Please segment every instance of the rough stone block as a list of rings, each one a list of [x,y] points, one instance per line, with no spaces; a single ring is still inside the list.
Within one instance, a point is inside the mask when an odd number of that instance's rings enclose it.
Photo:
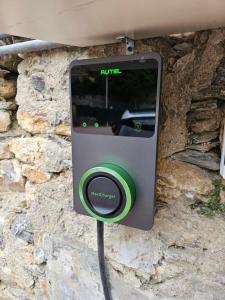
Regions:
[[[43,249],[39,247],[35,247],[34,250],[34,259],[37,265],[40,265],[46,263],[47,259]]]
[[[193,44],[186,42],[182,42],[184,43],[177,44],[173,47],[176,51],[189,52],[193,49]]]
[[[69,299],[86,300],[90,299],[90,289],[92,292],[91,299],[103,300],[104,298],[102,288],[97,288],[100,284],[100,278],[98,274],[98,268],[97,253],[85,247],[78,242],[74,246],[71,244],[64,250],[63,241],[58,240],[54,242],[53,250],[55,254],[55,258],[53,255],[49,257],[47,268],[47,277],[51,280],[52,284],[49,288],[50,292],[50,298],[55,299]],[[118,276],[116,277],[115,272],[111,274],[110,279],[112,287],[112,297],[115,299],[145,300],[150,299],[132,286],[134,285],[129,285],[122,281]]]
[[[181,191],[186,191],[202,194],[204,194],[212,189],[212,183],[207,173],[198,167],[190,164],[174,160],[166,159],[159,161],[158,168],[158,183],[166,186],[170,188],[177,189]]]
[[[19,125],[25,130],[31,133],[35,134],[39,133],[43,133],[48,132],[48,122],[47,117],[42,114],[38,115],[38,114],[21,111],[19,110],[17,113],[17,117]]]
[[[9,288],[10,287],[8,292],[13,292],[13,287],[17,287],[18,288],[17,292],[15,289],[16,294],[14,294],[15,298],[10,298],[13,299],[31,299],[29,298],[23,298],[22,295],[26,294],[26,292],[28,292],[32,295],[31,291],[32,291],[34,284],[34,277],[32,276],[31,269],[29,270],[30,265],[31,261],[30,262],[26,260],[26,254],[25,256],[26,251],[24,248],[21,252],[21,250],[13,248],[13,252],[9,251],[11,256],[7,256],[10,254],[5,254],[5,259],[7,258],[8,263],[4,262],[6,263],[4,265],[3,261],[0,261],[0,275],[2,283],[6,284]],[[24,264],[26,261],[26,268],[24,268]],[[19,298],[20,296],[21,295],[21,298]],[[9,297],[7,300],[10,299]],[[23,264],[22,262],[23,259]]]
[[[4,97],[6,99],[14,98],[16,95],[16,90],[17,92],[16,85],[16,80],[7,80],[5,79],[0,77],[0,97]]]
[[[33,166],[27,165],[23,165],[22,168],[22,173],[26,178],[32,182],[37,183],[43,183],[47,181],[51,178],[51,175],[48,173],[44,171],[39,168]]]
[[[185,150],[187,151],[180,152],[173,155],[173,159],[174,158],[181,161],[196,165],[203,168],[215,171],[219,170],[220,164],[220,160],[218,154],[214,153],[215,152],[201,153],[200,151],[190,150]]]
[[[218,109],[209,109],[211,110],[196,111],[198,110],[193,111],[189,116],[191,116],[191,119],[195,121],[208,120],[214,118],[221,120],[222,118],[222,111]]]
[[[44,138],[40,137],[36,137],[32,138],[20,138],[12,140],[10,144],[10,151],[14,153],[17,159],[24,163],[34,165],[40,169],[34,168],[32,172],[31,167],[29,173],[26,174],[31,176],[31,172],[33,173],[33,180],[35,176],[34,171],[39,172],[39,176],[41,176],[41,172],[45,172],[43,179],[48,177],[47,173],[57,173],[69,168],[71,165],[71,144],[63,139],[55,137]],[[28,167],[25,168],[28,172]]]
[[[14,160],[1,160],[0,163],[0,192],[10,192],[10,191],[14,192],[18,191],[19,192],[23,192],[25,188],[24,185],[25,185],[25,181],[23,177],[21,172],[21,168],[17,160],[13,159]]]
[[[39,76],[34,76],[36,75],[32,76],[32,82],[34,89],[40,92],[42,92],[44,90],[45,86],[45,82],[43,78]]]
[[[25,130],[33,134],[46,133],[50,133],[48,134],[55,133],[61,135],[70,136],[71,134],[71,130],[70,126],[68,122],[64,123],[60,123],[54,126],[51,125],[49,121],[48,116],[45,112],[38,111],[38,110],[34,112],[30,112],[22,111],[20,108],[17,114],[18,121],[21,127]]]
[[[192,134],[191,133],[190,138],[193,144],[198,144],[210,142],[213,140],[218,139],[219,135],[219,132],[217,131],[213,131],[211,132],[207,132],[199,134]]]
[[[0,98],[0,110],[10,110],[15,111],[17,108],[17,106],[14,101],[5,100],[4,98]]]
[[[62,171],[71,167],[72,163],[72,158],[71,143],[64,140],[60,138],[53,137],[48,139],[47,143],[43,152],[43,160],[42,164],[43,164],[46,171],[49,172],[54,173],[58,173]]]
[[[13,222],[11,226],[11,230],[12,234],[21,239],[25,241],[29,244],[33,244],[34,242],[34,228],[32,223],[28,215],[26,214],[18,214],[18,215]]]
[[[71,55],[66,51],[61,50],[57,51],[51,55],[49,52],[46,57],[40,57],[38,61],[33,57],[31,56],[22,62],[19,67],[18,90],[16,101],[19,106],[18,117],[18,121],[21,127],[25,130],[32,133],[55,133],[61,135],[70,135],[70,108],[69,85],[68,67],[72,59]],[[29,69],[29,76],[27,76],[26,70]],[[27,101],[27,97],[29,97],[29,104]]]
[[[28,293],[23,290],[23,288],[18,288],[8,285],[1,284],[0,286],[0,290],[1,300],[37,300],[33,298],[32,292]],[[47,299],[42,299],[45,300]],[[37,299],[39,300],[41,299]]]
[[[192,132],[197,133],[202,133],[212,131],[218,130],[220,126],[221,119],[213,118],[210,119],[198,121],[195,121],[191,123],[191,128]]]
[[[9,147],[9,143],[7,142],[0,142],[0,160],[4,159],[8,159],[13,157],[13,155],[11,151],[10,153]]]
[[[10,223],[11,218],[13,218],[15,214],[21,213],[27,208],[26,195],[25,193],[17,192],[0,192],[0,200],[2,209],[0,212],[0,218],[2,221],[2,223],[8,227],[8,222]]]
[[[220,145],[219,140],[216,141],[203,143],[201,144],[197,144],[189,145],[185,148],[195,150],[205,153],[206,152],[208,152],[213,149]]]
[[[21,138],[13,139],[10,143],[10,151],[14,154],[17,159],[24,163],[30,164],[34,164],[36,162],[40,161],[41,158],[43,154],[44,148],[47,142],[47,139],[41,137],[27,138],[29,137],[25,138]]]
[[[5,132],[9,130],[11,123],[11,116],[9,112],[5,111],[0,111],[0,132]]]

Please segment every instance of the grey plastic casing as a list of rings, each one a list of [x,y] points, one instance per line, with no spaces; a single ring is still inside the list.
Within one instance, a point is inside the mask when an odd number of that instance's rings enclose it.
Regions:
[[[134,205],[127,217],[118,223],[128,226],[144,230],[150,230],[154,223],[155,205],[156,179],[157,147],[158,134],[159,112],[159,105],[161,89],[161,78],[162,60],[160,55],[156,53],[143,54],[124,56],[96,59],[77,60],[71,63],[70,68],[70,84],[71,82],[71,73],[73,68],[83,65],[98,64],[106,63],[145,59],[155,59],[158,63],[158,73],[157,86],[156,107],[155,130],[153,137],[148,138],[117,136],[113,136],[86,134],[77,133],[74,129],[72,124],[72,149],[73,171],[73,198],[75,211],[80,214],[88,215],[81,204],[79,196],[79,184],[81,177],[85,171],[101,163],[111,163],[116,164],[125,169],[134,180],[136,189],[136,197]],[[71,96],[71,109],[72,107],[72,94]]]

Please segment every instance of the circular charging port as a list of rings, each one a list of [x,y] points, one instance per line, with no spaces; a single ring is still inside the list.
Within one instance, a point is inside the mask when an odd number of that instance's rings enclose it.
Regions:
[[[101,215],[109,215],[115,213],[119,208],[121,204],[122,198],[122,194],[118,185],[110,178],[108,178],[104,176],[99,176],[94,178],[88,183],[87,188],[87,198],[91,206],[95,212]]]
[[[88,214],[101,221],[112,222],[117,222],[125,218],[131,210],[134,203],[135,197],[135,188],[134,183],[132,179],[128,173],[122,168],[116,165],[112,164],[108,164],[104,163],[97,166],[86,171],[83,175],[80,181],[79,191],[81,203]]]

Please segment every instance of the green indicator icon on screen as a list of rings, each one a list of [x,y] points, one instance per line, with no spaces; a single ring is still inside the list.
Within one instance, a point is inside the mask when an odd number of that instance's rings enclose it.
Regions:
[[[100,75],[113,75],[122,74],[122,71],[118,68],[115,68],[111,69],[104,69],[100,70]]]
[[[140,122],[134,121],[134,130],[137,132],[141,132],[142,130],[142,123]]]
[[[82,122],[81,126],[84,128],[88,127],[87,126],[87,123],[86,122]]]

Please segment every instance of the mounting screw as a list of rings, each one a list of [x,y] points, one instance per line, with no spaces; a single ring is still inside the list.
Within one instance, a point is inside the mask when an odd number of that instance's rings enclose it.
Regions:
[[[126,47],[126,54],[133,54],[134,52],[134,40],[126,36],[120,36],[115,39],[119,40],[120,40],[120,41],[125,43]]]

